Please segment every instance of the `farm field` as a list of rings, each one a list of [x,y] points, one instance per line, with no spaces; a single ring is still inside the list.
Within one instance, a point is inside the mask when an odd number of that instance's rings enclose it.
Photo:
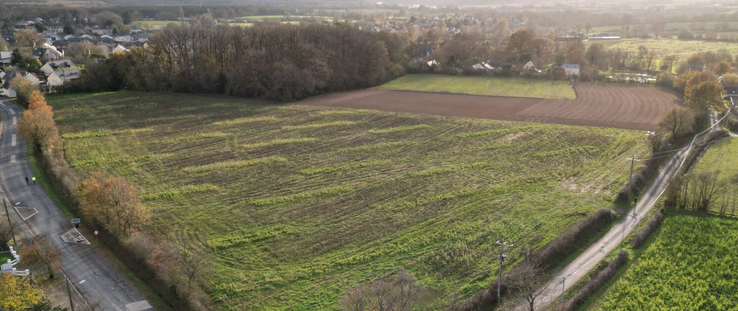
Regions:
[[[637,86],[617,84],[575,84],[574,89],[578,95],[577,99],[547,99],[483,96],[459,94],[444,94],[425,92],[412,92],[388,90],[381,88],[326,95],[305,100],[299,103],[306,105],[369,109],[437,115],[495,119],[503,120],[613,127],[618,128],[644,130],[656,130],[659,119],[670,109],[681,103],[679,97],[652,86]]]
[[[516,97],[543,98],[551,98],[574,99],[576,95],[573,89],[564,81],[518,78],[508,78],[484,76],[454,76],[431,74],[411,74],[384,84],[380,88],[395,90],[423,91],[447,93]]]
[[[691,172],[698,173],[720,171],[718,178],[722,181],[727,183],[734,184],[733,180],[738,174],[738,160],[735,156],[738,152],[738,138],[724,138],[716,142],[708,148],[706,152],[702,155]],[[725,198],[721,196],[717,196],[713,205],[716,208],[722,204]],[[728,208],[727,212],[735,215],[735,209]],[[730,207],[735,204],[729,204]]]
[[[625,39],[613,41],[585,41],[585,45],[588,46],[596,42],[601,43],[606,47],[610,49],[618,48],[626,51],[637,52],[638,47],[642,45],[646,47],[651,51],[656,51],[660,57],[667,55],[674,55],[681,59],[686,59],[691,55],[700,52],[708,52],[706,51],[716,52],[720,50],[726,50],[732,55],[738,54],[738,42],[723,42],[695,40],[681,40],[669,38],[651,39],[646,39],[636,38],[634,39]]]
[[[703,214],[699,215],[676,214],[666,218],[655,240],[641,256],[605,295],[601,305],[593,309],[604,310],[681,310],[687,311],[698,310],[735,310],[738,306],[738,250],[735,246],[738,241],[738,218],[723,218]]]
[[[724,22],[695,22],[697,23],[689,22],[672,22],[670,23],[665,23],[663,30],[668,31],[677,31],[683,28],[691,29],[692,24],[696,26],[696,31],[707,30],[723,31],[718,29]],[[592,32],[619,32],[622,26],[620,25],[615,25],[613,26],[598,26],[591,29]],[[734,30],[738,29],[738,22],[728,22],[729,30]],[[638,25],[628,25],[633,29]],[[727,14],[733,14],[729,13],[725,12]]]
[[[182,22],[178,21],[138,21],[131,23],[141,27],[148,30],[152,29],[156,29],[165,27],[170,24],[178,25]],[[232,22],[228,24],[232,25],[230,26],[250,27],[254,24],[250,23],[238,23]],[[294,23],[292,22],[283,22],[286,23]]]
[[[100,170],[126,177],[143,190],[141,197],[154,214],[148,229],[157,235],[184,234],[199,238],[201,247],[212,253],[206,288],[217,310],[335,310],[345,290],[403,268],[411,271],[421,284],[433,293],[430,304],[439,310],[486,287],[495,276],[494,240],[504,238],[517,241],[509,253],[513,263],[521,247],[540,247],[582,219],[587,212],[610,206],[613,194],[626,182],[629,165],[626,154],[648,155],[642,132],[605,128],[526,123],[433,116],[300,105],[279,105],[231,98],[168,94],[120,92],[49,97],[63,137],[65,157],[79,177]]]

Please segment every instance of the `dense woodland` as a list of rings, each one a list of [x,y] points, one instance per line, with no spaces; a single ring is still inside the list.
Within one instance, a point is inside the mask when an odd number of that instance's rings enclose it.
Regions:
[[[374,86],[402,74],[403,49],[407,43],[396,35],[358,30],[352,27],[311,25],[295,26],[273,24],[248,28],[224,26],[210,27],[200,26],[170,26],[150,38],[150,48],[133,50],[126,55],[114,55],[104,62],[89,68],[84,87],[93,90],[126,88],[140,90],[168,90],[184,92],[231,94],[235,96],[260,97],[288,101],[326,92],[340,91]]]

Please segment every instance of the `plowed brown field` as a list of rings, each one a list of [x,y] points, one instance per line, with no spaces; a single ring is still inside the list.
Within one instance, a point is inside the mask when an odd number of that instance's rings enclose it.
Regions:
[[[682,100],[677,96],[661,90],[657,87],[645,86],[586,84],[578,84],[574,86],[577,95],[577,99],[543,99],[485,96],[372,89],[315,97],[298,103],[300,104],[318,106],[328,106],[438,115],[563,124],[596,126],[643,130],[655,130],[662,115],[672,108],[682,104]]]

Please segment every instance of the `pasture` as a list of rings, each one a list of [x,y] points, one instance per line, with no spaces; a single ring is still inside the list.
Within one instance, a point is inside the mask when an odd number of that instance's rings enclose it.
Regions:
[[[513,263],[522,247],[540,247],[584,218],[586,213],[610,206],[611,199],[627,179],[629,164],[625,159],[631,154],[648,155],[642,132],[606,128],[497,121],[300,105],[282,105],[234,98],[171,94],[120,92],[114,93],[65,95],[49,97],[63,138],[64,154],[75,173],[82,177],[99,170],[126,177],[141,189],[141,197],[154,215],[146,229],[159,236],[190,235],[209,253],[206,290],[218,310],[337,310],[340,297],[349,289],[403,268],[412,272],[419,282],[433,293],[430,305],[440,310],[485,288],[496,276],[495,240],[502,238],[516,243],[509,253]]]
[[[670,22],[664,24],[663,31],[677,31],[683,28],[692,29],[695,31],[724,31],[720,28],[724,22],[699,22],[695,23],[691,22]],[[621,29],[622,25],[616,25],[612,26],[598,26],[591,29],[592,32],[608,32],[617,34]],[[728,31],[733,31],[738,30],[738,22],[728,22]],[[631,29],[635,29],[638,25],[628,25]],[[731,13],[726,13],[727,14],[733,14]]]
[[[659,230],[655,240],[621,278],[609,289],[600,305],[592,309],[601,310],[682,310],[686,311],[707,310],[735,310],[738,306],[738,250],[735,246],[738,241],[738,218],[722,218],[703,214],[699,215],[677,214],[667,217]]]
[[[513,78],[482,76],[454,76],[430,74],[411,74],[389,82],[381,86],[381,88],[393,90],[401,90],[435,92],[447,93],[481,95],[516,97],[575,99],[576,95],[573,89],[565,81],[522,78]]]
[[[721,139],[710,146],[700,158],[690,173],[714,172],[719,171],[718,177],[720,181],[725,183],[729,186],[722,189],[717,195],[711,209],[716,210],[725,203],[731,202],[733,198],[727,198],[722,195],[724,191],[731,192],[735,191],[735,181],[738,175],[738,160],[735,156],[738,152],[738,138],[729,137]],[[730,203],[727,212],[734,215],[735,213],[735,204]]]
[[[639,46],[643,45],[650,51],[656,51],[659,58],[670,55],[675,55],[680,59],[685,60],[691,55],[700,52],[716,52],[722,50],[726,50],[729,54],[734,55],[738,54],[738,42],[726,42],[695,40],[681,40],[670,38],[648,39],[634,38],[632,39],[626,39],[610,41],[585,41],[585,45],[589,46],[594,43],[601,43],[611,50],[617,48],[633,53],[637,53]]]

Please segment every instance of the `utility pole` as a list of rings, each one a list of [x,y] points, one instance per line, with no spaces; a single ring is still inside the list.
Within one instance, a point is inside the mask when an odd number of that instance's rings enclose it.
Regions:
[[[498,304],[501,300],[501,293],[502,273],[502,264],[506,259],[506,255],[504,252],[504,246],[511,247],[513,246],[513,244],[507,244],[498,240],[495,244],[500,245],[500,254],[498,258],[499,262],[498,277],[498,281],[497,298]]]
[[[70,305],[70,307],[71,311],[74,311],[74,306],[72,298],[71,290],[69,284],[70,280],[65,277],[65,281],[67,289]]]
[[[2,198],[7,218],[13,240],[13,243],[14,247],[17,247],[18,245],[16,241],[12,224],[10,219],[6,201],[5,198]]]
[[[630,199],[633,186],[632,181],[632,177],[634,166],[634,162],[637,161],[637,155],[633,155],[630,159],[629,157],[628,160],[631,160],[631,164],[629,178],[628,196],[628,200]]]

